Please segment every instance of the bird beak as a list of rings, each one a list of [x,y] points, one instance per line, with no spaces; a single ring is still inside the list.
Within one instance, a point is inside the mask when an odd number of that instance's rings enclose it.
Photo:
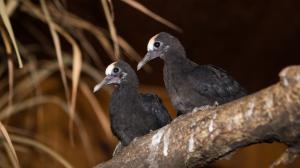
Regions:
[[[138,71],[148,62],[151,60],[156,58],[158,54],[155,54],[155,51],[151,51],[147,52],[147,53],[142,60],[138,63],[137,68]]]
[[[93,91],[94,93],[101,89],[103,86],[111,84],[120,84],[121,81],[119,77],[115,76],[107,75],[103,80],[94,87]]]

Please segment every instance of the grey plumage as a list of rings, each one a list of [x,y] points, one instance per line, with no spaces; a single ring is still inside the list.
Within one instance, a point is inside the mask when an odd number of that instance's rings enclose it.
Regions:
[[[114,89],[111,99],[109,107],[109,111],[111,123],[111,128],[113,133],[121,142],[123,146],[127,146],[134,138],[147,134],[150,130],[154,130],[164,126],[169,123],[171,119],[168,112],[157,95],[151,94],[140,94],[138,91],[138,80],[136,75],[132,68],[126,62],[122,61],[118,61],[108,66],[106,70],[106,76],[100,84],[96,85],[94,91],[99,90],[103,85],[108,84],[112,84],[116,86]]]
[[[151,113],[155,115],[159,122],[159,127],[162,127],[170,123],[171,119],[169,114],[167,110],[164,106],[161,99],[156,95],[155,94],[147,93],[145,94],[141,94],[143,105],[143,106],[146,111],[150,111]]]
[[[148,52],[141,62],[137,65],[139,70],[144,64],[153,59],[159,57],[164,60],[164,82],[173,105],[177,111],[177,115],[187,113],[192,111],[196,108],[200,108],[207,105],[222,104],[228,102],[246,95],[245,89],[235,80],[222,69],[211,65],[199,65],[187,58],[185,51],[178,39],[167,33],[162,32],[150,39],[147,48]]]

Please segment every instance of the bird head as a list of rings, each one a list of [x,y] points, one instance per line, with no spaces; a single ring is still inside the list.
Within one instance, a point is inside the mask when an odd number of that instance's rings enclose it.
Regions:
[[[93,92],[95,92],[101,89],[103,86],[108,85],[113,85],[118,86],[122,84],[130,84],[137,85],[137,78],[133,70],[130,66],[130,65],[125,62],[121,60],[119,61],[111,63],[107,68],[106,67],[105,74],[106,75],[103,79],[103,80],[94,87]]]
[[[165,32],[162,32],[152,37],[149,41],[147,47],[147,52],[143,59],[138,63],[137,70],[139,70],[149,61],[159,57],[160,58],[164,60],[166,60],[169,54],[168,53],[185,51],[184,50],[183,47],[177,38]]]

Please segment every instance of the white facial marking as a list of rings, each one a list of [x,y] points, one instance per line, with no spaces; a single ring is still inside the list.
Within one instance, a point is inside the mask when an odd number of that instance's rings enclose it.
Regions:
[[[156,35],[152,37],[149,41],[147,47],[147,51],[153,51],[154,49],[154,44],[155,40],[158,35]]]
[[[111,75],[113,72],[113,70],[115,67],[116,62],[111,63],[106,69],[105,72],[106,75]]]
[[[126,79],[127,73],[123,72],[122,73],[122,78],[123,80]]]

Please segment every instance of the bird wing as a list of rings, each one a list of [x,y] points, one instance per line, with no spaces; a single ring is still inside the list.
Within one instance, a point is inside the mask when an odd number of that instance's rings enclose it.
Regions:
[[[161,100],[158,95],[148,93],[146,94],[141,94],[143,105],[146,111],[147,111],[155,115],[161,126],[161,127],[165,125],[166,125],[171,122],[171,118],[167,110],[164,106]]]
[[[225,103],[231,100],[236,99],[245,95],[246,95],[246,90],[236,81],[230,76],[222,69],[221,68],[210,65],[198,65],[189,73],[188,74],[188,78],[189,82],[194,89],[202,95],[206,97],[211,98],[211,100],[217,101],[220,104]]]

